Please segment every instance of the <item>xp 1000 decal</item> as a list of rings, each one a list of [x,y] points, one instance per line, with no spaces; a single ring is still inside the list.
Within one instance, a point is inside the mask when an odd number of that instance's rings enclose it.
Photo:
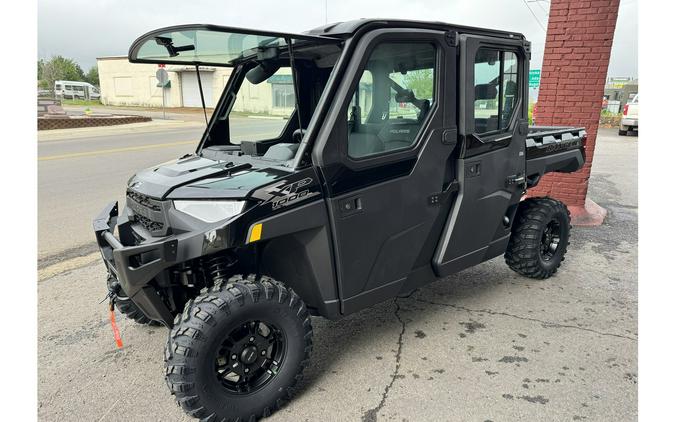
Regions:
[[[294,178],[295,180],[285,179],[262,188],[255,192],[253,196],[264,201],[262,205],[270,204],[272,210],[277,210],[281,208],[286,207],[316,196],[320,194],[319,186],[315,182],[315,178],[304,173],[304,177]]]

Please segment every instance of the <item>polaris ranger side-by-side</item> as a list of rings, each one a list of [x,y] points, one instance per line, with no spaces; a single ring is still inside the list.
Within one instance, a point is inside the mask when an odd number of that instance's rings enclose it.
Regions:
[[[387,20],[361,20],[324,26],[300,35],[206,25],[186,25],[160,29],[141,36],[129,49],[130,62],[194,66],[200,83],[200,67],[232,66],[232,72],[195,153],[143,171],[129,179],[125,209],[119,214],[117,203],[108,204],[93,225],[107,270],[111,301],[122,313],[142,324],[159,323],[171,328],[165,352],[166,382],[182,408],[190,415],[212,421],[257,419],[273,412],[292,394],[313,349],[310,315],[336,319],[503,254],[511,269],[527,277],[545,279],[557,271],[567,249],[570,223],[567,207],[552,198],[521,198],[547,172],[574,172],[584,164],[584,128],[527,127],[529,43],[521,34],[440,23]],[[253,119],[261,115],[285,115],[287,119]]]

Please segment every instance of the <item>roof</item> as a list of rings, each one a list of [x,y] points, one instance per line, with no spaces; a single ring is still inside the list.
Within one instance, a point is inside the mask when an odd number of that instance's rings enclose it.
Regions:
[[[432,30],[522,40],[526,38],[519,33],[458,25],[441,22],[435,22],[393,19],[362,19],[331,24],[310,30],[300,34],[285,33],[254,29],[229,27],[209,24],[192,24],[171,26],[150,31],[136,39],[129,48],[128,59],[133,63],[184,64],[233,67],[236,61],[241,59],[244,52],[244,38],[252,37],[258,49],[266,48],[270,42],[276,41],[278,45],[274,48],[285,48],[280,39],[286,44],[290,38],[298,41],[333,44],[339,43],[344,39],[359,36],[363,32],[384,28]],[[217,43],[211,36],[199,45],[195,42],[197,31],[220,35],[222,39]],[[187,37],[187,45],[173,46],[174,33],[180,34],[179,38],[185,38],[185,33],[194,33],[193,37]],[[246,51],[251,50],[251,45],[246,44]],[[181,52],[189,52],[181,56]]]
[[[376,27],[385,27],[408,28],[426,29],[448,31],[456,31],[460,33],[467,33],[508,38],[526,39],[522,33],[499,30],[459,25],[437,21],[425,21],[394,19],[360,19],[329,24],[306,31],[307,34],[312,35],[346,38],[354,34],[359,30],[367,26]]]

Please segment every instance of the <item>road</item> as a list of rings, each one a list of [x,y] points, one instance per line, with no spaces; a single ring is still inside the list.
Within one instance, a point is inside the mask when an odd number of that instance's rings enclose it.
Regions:
[[[95,251],[95,246],[90,222],[106,204],[114,200],[123,201],[127,180],[137,171],[181,156],[194,151],[204,130],[204,123],[196,122],[176,123],[170,122],[151,125],[138,125],[132,128],[116,127],[92,130],[61,131],[57,134],[40,132],[38,146],[38,233],[39,237],[38,258],[40,267]],[[274,133],[285,121],[242,118],[234,120],[233,125],[240,138],[247,136],[254,137]]]
[[[501,258],[490,261],[415,291],[410,297],[391,300],[335,322],[313,317],[314,349],[297,397],[268,421],[514,421],[637,421],[637,137],[618,137],[615,130],[600,130],[589,195],[609,212],[604,226],[593,228],[574,228],[567,258],[561,270],[548,281],[524,279],[509,270]],[[43,421],[192,421],[173,402],[163,380],[163,349],[167,332],[164,328],[138,326],[122,318],[118,319],[125,347],[119,351],[115,348],[104,305],[98,303],[105,294],[105,270],[98,261],[45,279],[38,283],[38,416]],[[94,211],[112,195],[122,196],[126,177],[144,163],[151,164],[176,155],[189,146],[177,145],[140,152],[103,154],[90,164],[88,159],[40,161],[41,176],[40,213],[59,213],[85,208]],[[41,225],[40,249],[50,253],[58,248],[42,246],[45,239],[61,237],[68,245],[90,218],[81,223],[74,217],[57,225]],[[183,135],[168,139],[162,136],[141,138],[144,144],[182,141]],[[66,145],[48,151],[47,144],[40,146],[42,157],[64,153]],[[112,172],[119,181],[99,188],[94,185]],[[72,151],[94,150],[94,144],[77,143]],[[110,148],[109,140],[95,140],[97,148]],[[54,177],[73,187],[59,187]],[[68,199],[49,199],[56,192]]]

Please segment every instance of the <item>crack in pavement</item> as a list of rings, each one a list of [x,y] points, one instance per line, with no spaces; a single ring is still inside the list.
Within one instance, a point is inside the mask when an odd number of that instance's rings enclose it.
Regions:
[[[619,334],[604,332],[574,325],[561,324],[529,317],[525,317],[504,312],[495,311],[488,309],[471,309],[462,306],[416,298],[413,298],[413,300],[424,303],[440,306],[450,307],[454,309],[461,310],[471,313],[486,313],[492,315],[504,316],[527,321],[540,323],[545,328],[567,328],[580,330],[594,333],[600,335],[621,338],[633,341],[637,341],[637,339],[633,337]]]
[[[403,338],[406,329],[406,325],[399,313],[401,309],[398,303],[398,297],[394,301],[396,308],[394,314],[402,326],[397,343],[398,347],[395,357],[396,366],[394,371],[391,376],[391,380],[388,385],[386,385],[380,401],[377,406],[365,412],[362,417],[362,422],[377,422],[377,415],[384,406],[390,390],[398,376],[401,364],[401,358],[403,342]]]

